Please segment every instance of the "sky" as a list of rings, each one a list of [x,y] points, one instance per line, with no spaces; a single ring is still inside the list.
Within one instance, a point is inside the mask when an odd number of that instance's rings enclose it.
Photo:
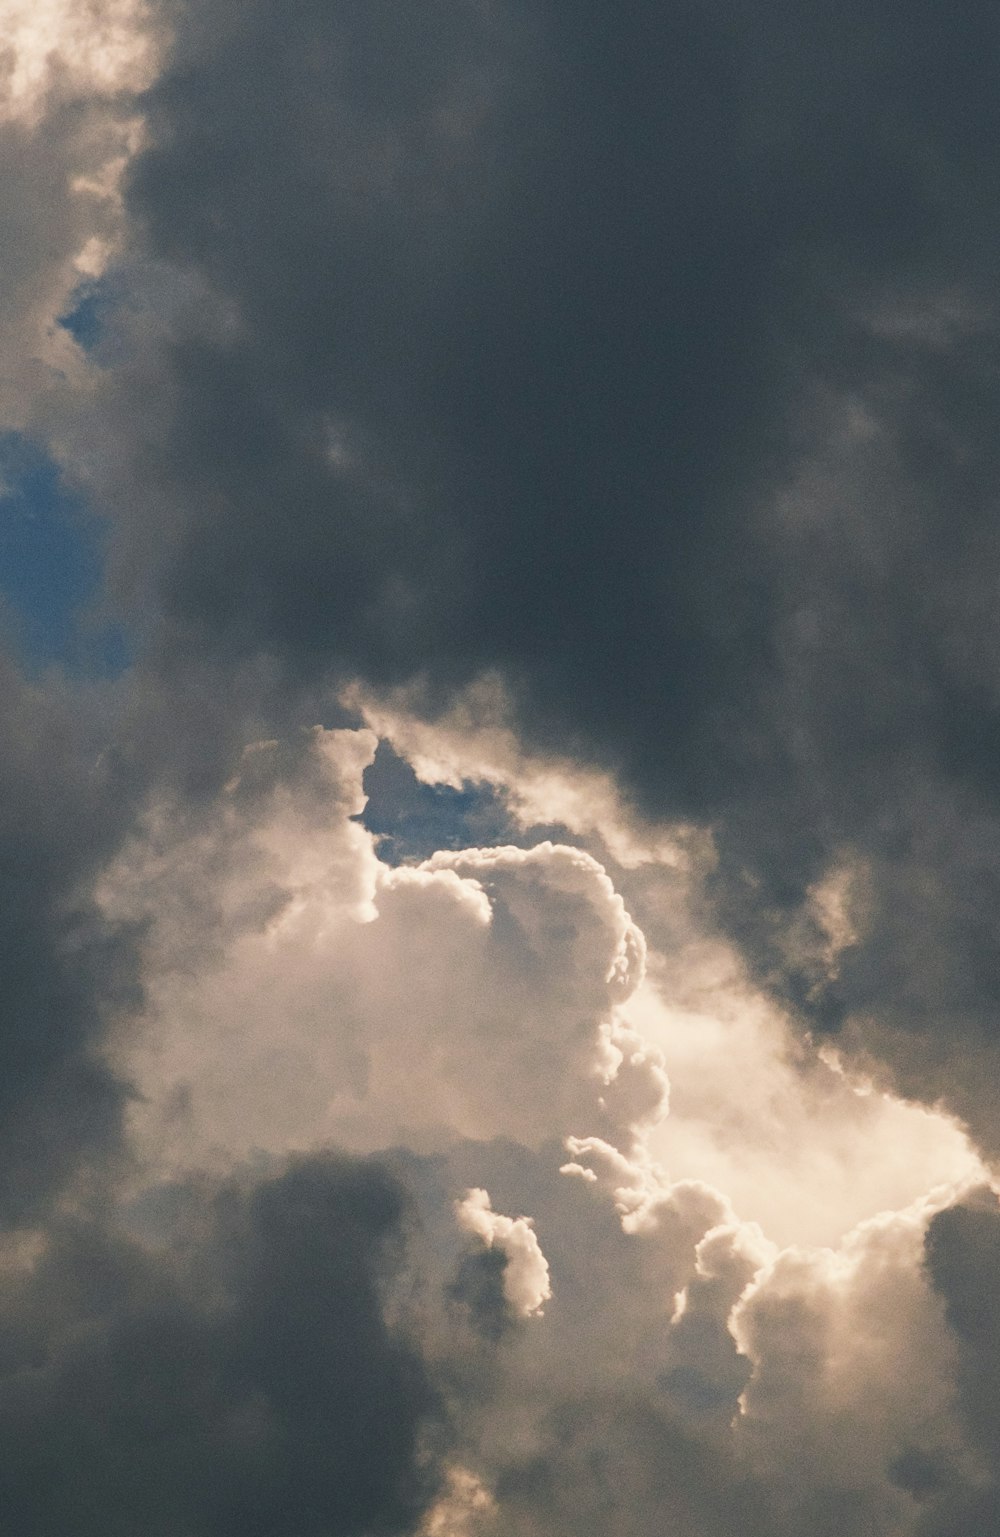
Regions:
[[[0,1510],[23,1537],[1000,1537],[1000,316],[1000,18],[981,4],[504,0],[0,0]]]

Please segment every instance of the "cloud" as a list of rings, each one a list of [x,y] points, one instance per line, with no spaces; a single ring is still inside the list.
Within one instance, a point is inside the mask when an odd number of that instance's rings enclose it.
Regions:
[[[517,712],[509,690],[500,675],[485,675],[452,698],[446,711],[437,711],[432,722],[424,718],[427,702],[420,686],[377,693],[356,683],[344,690],[344,702],[360,712],[366,724],[398,750],[422,783],[461,790],[470,785],[502,788],[504,808],[516,826],[524,830],[556,825],[584,842],[596,837],[614,862],[626,869],[649,864],[686,866],[693,858],[711,861],[711,840],[706,830],[691,826],[651,824],[627,801],[613,776],[569,757],[528,752],[516,729]]]
[[[866,1079],[846,1074],[834,1058],[798,1044],[793,1021],[751,984],[731,950],[715,941],[703,947],[695,939],[657,969],[655,987],[648,984],[628,1004],[635,1028],[661,1051],[671,1086],[671,1114],[656,1125],[650,1136],[650,1153],[677,1178],[704,1179],[725,1192],[739,1213],[760,1223],[769,1236],[781,1243],[835,1244],[859,1222],[884,1210],[903,1209],[936,1185],[959,1185],[984,1175],[984,1167],[961,1127],[947,1116],[881,1092]]]
[[[503,1280],[504,1295],[512,1310],[520,1317],[530,1317],[541,1312],[544,1304],[551,1296],[548,1264],[541,1250],[530,1219],[522,1217],[511,1219],[493,1211],[488,1193],[480,1189],[472,1189],[456,1207],[456,1216],[460,1226],[481,1239],[488,1249],[497,1248],[505,1257]]]
[[[8,136],[0,417],[44,451],[110,529],[106,608],[130,626],[133,664],[106,686],[3,673],[1,1142],[0,1477],[18,1531],[319,1534],[421,1531],[428,1537],[678,1536],[959,1537],[996,1528],[995,1205],[987,1162],[1000,1146],[996,1091],[996,213],[994,23],[986,11],[913,6],[649,8],[613,19],[600,7],[476,0],[113,4],[9,6],[1,107]],[[489,813],[393,844],[390,867],[364,820],[364,784],[381,736],[425,783],[488,799]]]
[[[239,775],[187,829],[169,803],[153,808],[146,826],[108,871],[101,890],[109,917],[144,928],[145,1018],[127,1021],[111,1045],[110,1060],[140,1091],[130,1122],[157,1157],[239,1159],[258,1149],[283,1151],[333,1136],[365,1151],[410,1138],[427,1147],[454,1137],[514,1136],[530,1145],[589,1127],[627,1143],[638,1125],[659,1115],[666,1084],[657,1059],[618,1016],[642,972],[644,943],[602,867],[582,850],[544,842],[533,848],[470,849],[393,869],[377,862],[371,838],[353,818],[361,807],[361,774],[375,744],[369,732],[317,732],[306,738],[287,778],[279,745],[263,743],[247,756]]]
[[[985,1188],[970,1193],[965,1200],[937,1214],[926,1233],[927,1270],[936,1293],[942,1299],[958,1357],[957,1396],[970,1444],[964,1469],[942,1459],[917,1468],[931,1502],[926,1531],[960,1537],[975,1532],[990,1533],[997,1530],[998,1496],[995,1469],[998,1431],[996,1366],[998,1313],[995,1280],[996,1247],[1000,1230],[996,1194]]]
[[[44,0],[37,5],[5,0],[0,10],[4,41],[3,67],[0,71],[0,117],[5,139],[2,194],[10,215],[4,227],[0,388],[0,426],[36,433],[44,444],[54,432],[53,404],[64,391],[87,393],[87,379],[82,357],[60,319],[74,306],[74,294],[101,276],[123,244],[125,233],[120,193],[121,173],[142,138],[138,94],[152,82],[162,52],[164,25],[153,9],[135,0],[101,0],[95,5],[69,0]]]
[[[962,1456],[961,1438],[953,1416],[954,1349],[939,1306],[921,1267],[924,1233],[934,1206],[924,1203],[908,1212],[889,1214],[859,1226],[838,1251],[787,1251],[779,1255],[741,1299],[731,1322],[736,1340],[753,1365],[744,1393],[738,1433],[761,1474],[774,1482],[778,1506],[786,1510],[790,1526],[823,1518],[846,1531],[885,1530],[917,1520],[912,1495],[894,1475],[900,1460],[917,1455],[948,1461]],[[828,1515],[817,1515],[825,1502]]]
[[[976,1460],[953,1406],[957,1366],[953,1341],[923,1265],[925,1227],[982,1168],[948,1121],[857,1088],[823,1060],[795,1057],[794,1035],[715,935],[699,935],[701,870],[644,864],[628,872],[660,945],[684,937],[673,953],[649,946],[605,871],[585,850],[555,844],[446,851],[410,865],[382,866],[358,818],[371,732],[315,730],[294,743],[264,742],[245,754],[238,774],[186,824],[159,804],[109,871],[101,891],[110,916],[143,924],[146,1017],[120,1036],[113,1059],[142,1093],[128,1122],[138,1158],[133,1186],[213,1165],[221,1172],[335,1139],[364,1150],[402,1143],[393,1163],[412,1194],[418,1229],[410,1250],[425,1366],[461,1432],[453,1453],[487,1495],[453,1517],[475,1531],[579,1528],[601,1509],[629,1510],[627,1531],[642,1533],[674,1509],[682,1531],[726,1531],[725,1502],[735,1501],[750,1529],[790,1534],[821,1517],[852,1531],[918,1531],[936,1470],[950,1489]],[[584,1470],[611,1445],[627,1471],[613,1490]],[[801,1246],[821,1221],[810,1206],[830,1192],[829,1249]],[[673,1056],[678,1076],[667,1118],[663,1063]],[[938,1193],[905,1210],[908,1192],[937,1183]],[[902,1209],[874,1216],[893,1191]],[[774,1215],[780,1243],[759,1222]],[[703,1169],[693,1178],[670,1154]]]
[[[488,713],[504,703],[494,688],[465,696],[436,724],[427,723],[399,691],[390,709],[380,704],[367,716],[412,755],[429,785],[442,773],[454,792],[481,778],[527,844],[552,835],[584,843],[603,860],[645,937],[646,974],[618,1012],[615,1049],[623,1061],[637,1052],[636,1100],[629,1117],[634,1132],[646,1122],[644,1156],[620,1139],[601,1154],[598,1138],[588,1143],[599,1162],[575,1167],[587,1177],[608,1176],[628,1221],[646,1222],[673,1180],[706,1181],[726,1194],[737,1209],[781,1242],[835,1243],[858,1222],[884,1209],[901,1209],[935,1185],[960,1184],[985,1172],[960,1127],[947,1117],[885,1093],[826,1044],[820,1052],[797,1041],[795,1015],[768,998],[737,948],[715,931],[712,898],[716,864],[711,838],[672,823],[643,824],[631,808],[577,763],[534,755]],[[789,954],[824,987],[834,980],[858,938],[851,922],[864,898],[864,875],[845,865],[811,890],[797,926],[785,935]],[[664,1115],[666,1090],[650,1101],[649,1048],[659,1052],[671,1083],[671,1115]],[[485,856],[455,853],[435,857],[445,866]],[[626,1071],[620,1064],[614,1093],[621,1104]]]
[[[447,1488],[438,1503],[429,1511],[422,1530],[426,1537],[466,1537],[494,1510],[494,1502],[476,1475],[460,1467],[454,1467],[449,1472]]]
[[[362,680],[367,700],[420,679],[425,718],[454,714],[458,686],[505,689],[519,734],[545,755],[588,761],[590,775],[546,814],[606,828],[615,796],[713,834],[719,914],[764,983],[814,1029],[843,1032],[853,1051],[874,1053],[899,1092],[951,1106],[992,1147],[991,1047],[984,1047],[997,864],[989,784],[993,707],[990,487],[995,483],[995,169],[981,151],[995,128],[986,19],[973,10],[945,36],[925,4],[904,22],[884,4],[860,13],[709,8],[687,22],[653,12],[609,33],[599,14],[446,1],[415,14],[400,6],[219,4],[174,14],[174,45],[144,102],[145,138],[125,177],[130,265],[146,314],[117,317],[121,365],[59,398],[59,453],[114,516],[114,581],[164,668],[188,674],[208,652],[237,672],[268,659],[288,694]],[[817,897],[846,867],[864,871],[866,921],[832,977]],[[491,711],[479,728],[482,769],[513,750]],[[538,816],[547,793],[539,776],[511,793]],[[951,1039],[983,1066],[952,1074]],[[643,858],[649,844],[633,835],[621,858]]]
[[[216,1187],[199,1183],[165,1189],[131,1214],[144,1235],[98,1219],[66,1218],[53,1226],[36,1261],[5,1284],[0,1407],[4,1507],[20,1532],[41,1534],[67,1524],[84,1535],[142,1529],[161,1532],[330,1534],[413,1529],[434,1490],[432,1476],[420,1450],[421,1430],[435,1415],[434,1395],[416,1351],[385,1322],[381,1293],[392,1271],[405,1203],[399,1187],[380,1167],[320,1156],[300,1161],[268,1179]]]
[[[36,128],[53,95],[79,99],[109,97],[121,91],[139,91],[151,82],[156,64],[151,11],[137,0],[108,0],[86,7],[71,0],[43,0],[43,4],[28,5],[22,0],[4,0],[3,15],[7,55],[3,86],[4,116]]]
[[[125,1086],[110,1070],[101,1052],[106,1030],[135,1005],[138,989],[136,937],[128,925],[107,920],[94,898],[92,882],[109,857],[132,806],[134,786],[100,762],[107,705],[100,689],[71,691],[57,681],[30,685],[0,658],[0,715],[5,743],[0,771],[0,830],[5,896],[0,915],[0,955],[3,961],[5,1026],[0,1035],[0,1099],[2,1103],[0,1223],[24,1222],[92,1160],[110,1157],[117,1151]]]
[[[412,16],[398,7],[236,6],[223,2],[194,11],[55,8],[67,63],[58,69],[17,7],[10,89],[48,115],[15,134],[13,205],[25,214],[6,269],[17,289],[11,358],[45,358],[61,333],[60,378],[12,379],[10,416],[44,436],[71,478],[112,516],[113,589],[149,646],[153,676],[186,693],[210,655],[226,700],[270,667],[287,699],[363,679],[358,699],[398,716],[391,685],[406,685],[431,721],[477,706],[478,773],[507,772],[519,816],[554,816],[587,835],[617,825],[622,863],[649,858],[651,814],[665,811],[717,848],[716,910],[766,988],[905,1095],[947,1104],[994,1146],[989,991],[996,833],[989,789],[992,704],[991,566],[994,170],[982,154],[994,117],[976,14],[944,38],[926,6],[904,28],[887,6],[836,27],[814,9],[766,18],[708,10],[689,26],[636,17],[604,48],[599,19],[453,1]],[[120,297],[106,316],[112,367],[87,366],[58,326],[72,263],[92,277],[115,248]],[[832,974],[823,894],[849,869],[864,915]],[[532,782],[511,773],[520,735],[535,746]],[[577,759],[577,778],[547,782],[541,764]],[[126,166],[124,205],[117,203],[111,165]],[[276,711],[273,677],[256,713]],[[61,189],[43,208],[29,186]],[[615,809],[640,808],[626,835]]]
[[[693,1275],[675,1297],[669,1337],[668,1366],[662,1378],[671,1399],[694,1416],[719,1416],[724,1424],[730,1424],[753,1369],[746,1351],[736,1350],[732,1323],[736,1306],[763,1270],[775,1260],[778,1252],[756,1225],[728,1220],[710,1228],[695,1246]]]
[[[35,1452],[18,1462],[46,1492],[33,1501],[11,1471],[11,1492],[41,1529],[64,1516],[43,1475],[57,1412],[61,1447],[90,1446],[95,1531],[124,1455],[133,1471],[116,1508],[141,1521],[157,1508],[165,1534],[252,1518],[345,1535],[359,1524],[468,1533],[570,1531],[612,1520],[639,1537],[673,1518],[681,1533],[788,1532],[827,1518],[849,1531],[917,1532],[945,1488],[975,1494],[976,1443],[954,1406],[961,1361],[924,1264],[924,1230],[954,1192],[869,1222],[824,1251],[774,1243],[719,1187],[660,1162],[671,1117],[697,1160],[699,1116],[715,1125],[718,1175],[749,1167],[743,1190],[787,1160],[781,1136],[815,1139],[785,1220],[803,1230],[831,1146],[857,1158],[858,1201],[870,1217],[905,1131],[914,1179],[960,1177],[944,1121],[855,1091],[825,1064],[782,1059],[780,1022],[742,974],[720,970],[720,938],[699,933],[703,869],[646,863],[625,871],[649,924],[644,938],[607,871],[584,849],[564,844],[449,850],[410,865],[383,866],[359,818],[375,737],[365,729],[316,730],[254,744],[211,794],[162,783],[115,852],[118,820],[95,885],[95,856],[84,869],[102,925],[129,933],[143,990],[99,1038],[116,1081],[132,1081],[123,1159],[75,1190],[5,1252],[13,1282],[8,1347],[53,1362],[27,1416]],[[366,1463],[340,1426],[345,1402],[355,1426],[362,1378],[384,1422]],[[105,1439],[95,1444],[76,1403],[109,1405]],[[331,1141],[394,1152],[362,1164],[324,1150]],[[669,1118],[663,1064],[673,1050],[679,1073]],[[10,1411],[12,1445],[28,1445],[19,1409]]]

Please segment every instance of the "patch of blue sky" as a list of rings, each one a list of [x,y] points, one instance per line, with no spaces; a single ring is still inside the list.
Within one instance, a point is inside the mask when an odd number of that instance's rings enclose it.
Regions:
[[[100,619],[97,607],[103,585],[105,532],[102,520],[63,484],[58,468],[40,447],[18,433],[0,434],[0,587],[8,635],[29,671],[57,663],[73,673],[100,677],[117,676],[129,666],[129,646],[121,627]]]
[[[120,321],[136,305],[134,279],[119,269],[110,269],[97,278],[83,278],[72,291],[66,309],[57,318],[57,324],[67,332],[94,364],[115,363],[129,348],[127,329]]]
[[[364,786],[368,801],[359,821],[376,836],[379,858],[391,865],[416,862],[438,850],[537,841],[512,824],[501,795],[489,786],[467,784],[460,790],[444,785],[421,784],[408,763],[397,755],[386,742],[380,742],[373,764],[365,771]]]
[[[70,334],[80,347],[87,351],[92,350],[97,344],[103,331],[106,303],[100,283],[91,283],[77,289],[73,294],[73,307],[58,318],[58,324]]]

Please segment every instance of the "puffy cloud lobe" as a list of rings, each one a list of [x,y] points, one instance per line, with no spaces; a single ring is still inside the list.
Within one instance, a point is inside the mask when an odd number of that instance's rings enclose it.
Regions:
[[[621,1151],[601,1138],[569,1136],[565,1145],[572,1158],[561,1167],[560,1173],[595,1184],[608,1184],[625,1231],[636,1232],[655,1227],[659,1207],[669,1199],[671,1187],[663,1170],[639,1150]],[[707,1204],[714,1210],[723,1202],[717,1193],[705,1188]]]
[[[969,1448],[954,1412],[956,1353],[940,1301],[929,1284],[922,1264],[925,1234],[946,1194],[938,1199],[861,1224],[837,1251],[787,1249],[776,1256],[741,1297],[731,1318],[732,1334],[753,1368],[742,1396],[737,1438],[788,1529],[851,1532],[920,1530],[923,1500],[970,1464]],[[915,1470],[949,1470],[936,1490],[922,1486]]]
[[[694,1275],[675,1298],[675,1309],[670,1330],[668,1364],[662,1380],[674,1403],[695,1417],[721,1416],[726,1423],[731,1422],[752,1369],[746,1355],[738,1351],[728,1322],[743,1293],[778,1252],[754,1224],[727,1223],[711,1228],[695,1247]]]
[[[603,980],[609,986],[613,1002],[624,1002],[642,979],[645,951],[644,938],[630,920],[623,903],[603,869],[586,852],[569,846],[555,847],[546,841],[529,849],[506,848],[435,853],[427,863],[428,870],[451,869],[472,873],[486,888],[503,896],[513,921],[525,925],[534,903],[533,883],[528,879],[522,896],[520,881],[509,876],[544,868],[549,889],[573,898],[596,888],[605,900],[599,905],[594,902],[594,916],[610,934],[614,944]],[[574,955],[575,968],[593,972],[607,948],[607,942],[592,948],[592,936],[586,933],[577,937]]]
[[[145,1239],[82,1217],[55,1223],[33,1265],[6,1280],[0,1312],[0,1484],[10,1523],[27,1535],[69,1528],[82,1534],[122,1534],[140,1529],[170,1537],[227,1537],[238,1532],[296,1537],[413,1530],[433,1491],[432,1469],[421,1448],[421,1429],[435,1414],[434,1396],[417,1353],[385,1322],[383,1296],[397,1261],[404,1197],[382,1168],[318,1155],[256,1183],[165,1187],[132,1216],[151,1236]]]
[[[518,1316],[527,1317],[540,1313],[544,1304],[552,1295],[549,1279],[549,1268],[530,1220],[524,1217],[510,1218],[493,1211],[488,1193],[480,1189],[472,1189],[456,1207],[456,1216],[460,1226],[480,1238],[487,1247],[499,1249],[505,1256],[503,1279],[504,1294],[511,1308]]]

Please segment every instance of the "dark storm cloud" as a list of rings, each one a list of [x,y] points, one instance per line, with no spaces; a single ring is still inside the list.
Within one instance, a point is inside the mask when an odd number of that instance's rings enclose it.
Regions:
[[[284,1537],[342,1537],[411,1529],[432,1490],[431,1465],[422,1460],[421,1431],[434,1415],[434,1398],[419,1357],[383,1320],[385,1289],[399,1263],[404,1199],[398,1183],[378,1166],[318,1155],[256,1185],[176,1188],[132,1216],[170,1239],[169,1251],[84,1218],[54,1223],[41,1259],[23,1280],[7,1282],[0,1314],[0,1491],[10,1527],[30,1535],[63,1529],[103,1537],[141,1531],[166,1537]]]
[[[415,11],[401,6],[225,10],[216,48],[182,60],[151,99],[155,141],[132,177],[132,208],[147,224],[156,254],[198,267],[237,307],[244,329],[226,348],[179,345],[172,358],[179,398],[167,468],[185,527],[166,587],[175,616],[219,640],[294,654],[297,665],[350,668],[396,678],[427,662],[445,680],[497,659],[528,673],[538,704],[567,720],[566,695],[587,679],[584,726],[649,731],[679,772],[699,688],[726,671],[725,646],[745,628],[755,655],[762,641],[741,579],[753,559],[721,499],[757,430],[769,366],[762,329],[779,287],[759,191],[739,164],[739,37],[705,19],[659,16],[623,33],[608,19],[554,7],[534,15],[449,3]],[[711,617],[700,610],[717,575],[728,591]],[[671,716],[671,731],[651,722],[652,707]]]
[[[947,1465],[931,1468],[931,1482],[920,1490],[928,1501],[938,1496],[929,1513],[925,1531],[939,1537],[990,1537],[1000,1531],[1000,1492],[995,1473],[1000,1446],[1000,1299],[996,1290],[1000,1254],[1000,1209],[993,1191],[983,1190],[937,1215],[929,1227],[926,1244],[928,1273],[945,1306],[947,1319],[957,1339],[959,1352],[959,1400],[970,1442],[979,1463],[971,1478],[962,1479],[955,1468]]]
[[[166,533],[159,576],[173,666],[207,648],[231,659],[273,655],[290,683],[358,672],[381,682],[425,673],[430,699],[489,664],[517,686],[526,729],[617,765],[646,806],[712,820],[722,847],[719,905],[759,970],[823,1029],[856,1017],[915,1094],[948,1096],[991,1141],[995,1108],[940,1066],[940,1033],[992,1053],[998,876],[993,798],[997,651],[993,617],[996,349],[991,307],[996,275],[997,21],[986,8],[860,6],[644,5],[623,17],[596,6],[264,4],[179,8],[175,59],[149,97],[150,142],[131,172],[127,202],[153,256],[207,282],[229,319],[222,331],[180,327],[159,360],[166,416],[142,447],[143,497],[132,497],[125,541],[147,538],[142,499]],[[835,984],[788,951],[807,887],[843,852],[868,861],[868,933]],[[982,833],[970,847],[957,826],[971,813]]]
[[[242,327],[225,346],[180,342],[171,356],[178,401],[165,465],[184,530],[168,579],[168,602],[201,633],[294,656],[298,665],[354,667],[398,677],[426,664],[447,676],[499,660],[525,679],[540,716],[584,729],[606,753],[614,746],[650,795],[705,810],[723,801],[747,749],[743,693],[777,657],[775,552],[750,522],[755,492],[788,469],[788,400],[813,373],[859,390],[891,380],[899,348],[861,327],[855,310],[887,284],[966,278],[958,245],[993,186],[991,164],[973,151],[992,125],[987,36],[941,30],[930,10],[896,21],[886,8],[824,20],[810,10],[760,15],[755,7],[646,7],[627,21],[581,8],[308,5],[220,7],[190,22],[196,38],[151,96],[152,145],[131,177],[131,205],[158,256],[197,267],[236,306]]]
[[[100,1060],[100,1045],[108,1021],[138,998],[134,933],[107,925],[91,901],[90,884],[116,842],[131,799],[127,782],[114,783],[100,752],[107,723],[100,689],[72,697],[54,681],[27,686],[7,664],[0,671],[0,725],[4,745],[0,768],[0,862],[4,895],[0,908],[0,966],[3,976],[3,1024],[0,1039],[0,1221],[22,1220],[74,1170],[82,1154],[111,1151],[115,1147],[124,1091]]]

